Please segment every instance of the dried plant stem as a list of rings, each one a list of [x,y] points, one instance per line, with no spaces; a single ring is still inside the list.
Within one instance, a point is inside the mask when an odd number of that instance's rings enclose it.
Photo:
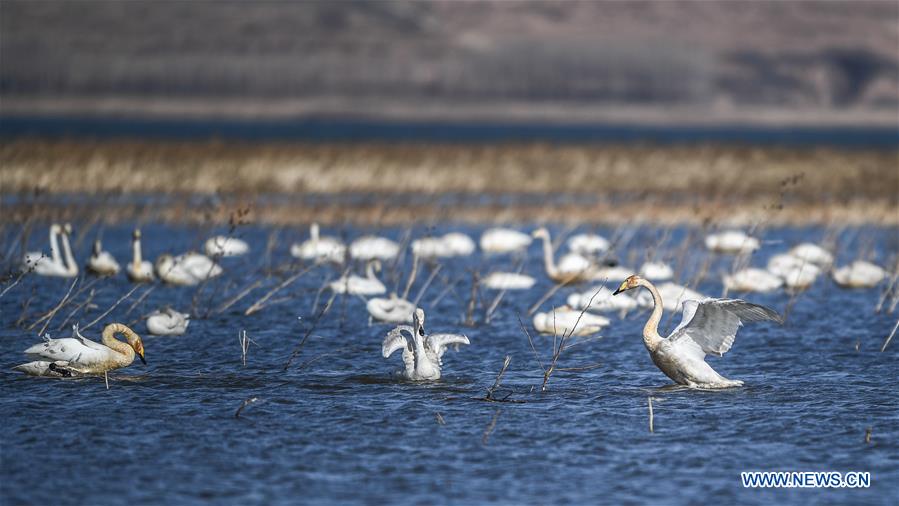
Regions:
[[[507,355],[504,360],[503,365],[495,380],[493,385],[487,390],[485,397],[486,400],[496,400],[494,395],[496,390],[500,387],[503,377],[507,370],[510,364],[511,360],[511,356]]]
[[[143,292],[139,298],[135,300],[126,312],[124,316],[127,316],[146,299],[149,294],[155,289],[156,285],[151,285]]]
[[[431,272],[425,283],[419,291],[412,303],[417,307],[421,299],[430,285],[436,277],[440,271],[443,265],[438,264]]]
[[[235,414],[235,418],[240,418],[241,412],[249,405],[254,403],[258,401],[258,397],[253,397],[247,399],[243,401],[240,407],[236,410]]]
[[[315,264],[294,274],[283,281],[258,300],[245,311],[245,317],[259,311],[265,307],[265,303],[276,293],[289,285],[314,268],[318,264]]]
[[[75,286],[81,278],[75,278],[66,293],[56,306],[53,308],[43,316],[29,326],[26,330],[30,330],[40,323],[45,321],[44,325],[38,333],[38,335],[43,335],[43,334],[53,317],[67,302]]]
[[[68,315],[64,321],[57,327],[57,331],[62,330],[78,311],[87,306],[91,303],[95,295],[95,290],[92,289],[89,293],[88,297],[81,303],[76,306]]]
[[[648,405],[649,425],[649,429],[650,433],[654,433],[654,421],[652,401],[652,397],[648,397]]]
[[[238,302],[262,284],[264,280],[262,279],[258,279],[246,287],[233,297],[218,307],[215,312],[217,313],[221,313],[225,311],[232,306]]]
[[[139,287],[139,285],[136,285],[126,294],[120,298],[114,303],[103,313],[87,325],[80,330],[86,330],[95,324],[115,309],[121,302],[125,300],[136,291]]]
[[[498,418],[502,411],[501,409],[497,409],[491,421],[488,425],[483,434],[482,439],[482,444],[487,446],[490,436],[495,429],[498,419]]]
[[[897,322],[889,336],[887,337],[882,346],[880,352],[884,352],[899,327],[899,320],[897,320]]]

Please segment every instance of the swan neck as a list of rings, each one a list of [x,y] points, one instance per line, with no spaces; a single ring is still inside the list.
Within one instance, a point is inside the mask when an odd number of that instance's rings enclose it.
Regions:
[[[133,259],[134,270],[139,270],[142,263],[142,257],[140,239],[135,237],[132,241]]]
[[[319,239],[319,228],[317,223],[313,223],[310,227],[310,237],[313,242],[317,243]]]
[[[658,328],[663,312],[663,308],[661,296],[655,286],[648,281],[641,279],[638,284],[649,290],[653,299],[653,310],[643,329],[643,338],[646,348],[651,351],[655,351],[658,347],[662,339],[658,332]]]
[[[51,226],[49,236],[50,240],[51,256],[52,261],[54,264],[61,265],[62,263],[58,241],[58,230]]]
[[[71,274],[77,274],[78,268],[73,257],[67,233],[62,233],[62,245],[66,263],[65,267],[67,272]]]
[[[102,335],[102,344],[108,347],[118,354],[124,356],[128,364],[132,362],[135,354],[133,349],[130,345],[115,338],[115,333],[120,333],[126,336],[126,338],[132,338],[136,336],[133,331],[125,325],[117,323],[107,325],[103,330]]]
[[[541,237],[543,242],[543,249],[545,269],[550,277],[558,277],[559,273],[556,265],[554,259],[552,247],[549,235],[547,234]]]

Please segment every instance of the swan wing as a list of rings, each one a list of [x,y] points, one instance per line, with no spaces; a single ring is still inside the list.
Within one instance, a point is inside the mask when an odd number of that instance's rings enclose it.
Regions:
[[[413,335],[414,332],[411,326],[405,325],[400,325],[389,332],[385,338],[382,345],[382,356],[387,359],[391,354],[400,349],[406,348],[408,346],[408,342],[406,338],[401,332],[406,331]]]
[[[770,320],[771,321],[782,322],[780,315],[772,309],[737,299],[707,299],[702,301],[690,300],[683,302],[683,321],[672,333],[669,339],[674,344],[687,347],[704,354],[723,355],[732,347],[737,331],[745,322]]]
[[[427,337],[427,342],[428,348],[434,352],[439,360],[440,360],[445,352],[448,345],[459,344],[469,345],[470,343],[469,338],[464,335],[442,333],[444,334],[432,334]]]
[[[109,356],[107,350],[99,349],[102,345],[82,338],[74,337],[73,338],[49,339],[42,343],[33,346],[25,350],[26,355],[48,359],[52,361],[63,361],[78,365],[89,365],[107,360]],[[94,345],[90,347],[87,343]]]

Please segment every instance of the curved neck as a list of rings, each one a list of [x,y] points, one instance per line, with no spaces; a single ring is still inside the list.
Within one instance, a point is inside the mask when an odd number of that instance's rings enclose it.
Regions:
[[[118,340],[113,336],[117,333],[123,334],[129,338],[134,337],[134,332],[126,326],[118,323],[114,323],[106,326],[102,333],[102,343],[117,353],[124,356],[129,364],[133,361],[135,354],[133,348],[128,344]]]
[[[51,259],[54,264],[62,265],[62,262],[58,241],[58,233],[60,232],[53,227],[51,227],[49,237],[50,237]]]
[[[374,271],[374,265],[373,263],[369,263],[366,268],[366,274],[368,279],[373,281],[377,281],[377,279],[376,275]]]
[[[556,265],[554,259],[552,246],[549,234],[547,233],[546,235],[542,235],[541,238],[543,242],[543,251],[545,268],[549,277],[559,277],[559,273]]]
[[[421,367],[426,364],[430,365],[429,360],[426,354],[423,340],[419,333],[419,326],[413,326],[413,333],[414,357],[416,371],[417,370],[421,370]]]
[[[78,268],[73,257],[69,242],[67,233],[62,233],[62,245],[66,263],[65,267],[67,272],[71,274],[77,274]]]
[[[649,290],[653,299],[653,310],[643,329],[643,338],[646,348],[650,351],[655,351],[658,347],[662,339],[658,332],[658,328],[663,312],[662,300],[658,291],[654,285],[648,281],[640,279],[637,286],[642,286]]]
[[[317,243],[319,239],[319,228],[317,224],[318,223],[313,223],[310,227],[310,237],[312,241]]]

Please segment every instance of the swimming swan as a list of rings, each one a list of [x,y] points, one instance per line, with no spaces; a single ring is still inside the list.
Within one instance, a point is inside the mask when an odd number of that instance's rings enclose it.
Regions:
[[[420,258],[436,258],[443,257],[470,256],[474,251],[476,246],[470,237],[462,233],[456,232],[452,232],[439,237],[426,237],[414,240],[411,245],[413,253]]]
[[[483,251],[489,253],[508,253],[520,251],[526,249],[532,241],[532,236],[513,229],[505,228],[493,228],[485,231],[480,238],[480,246]]]
[[[141,242],[141,233],[140,229],[134,229],[132,236],[132,260],[126,267],[126,273],[129,279],[133,282],[152,282],[154,278],[152,263],[142,258]]]
[[[412,302],[398,297],[395,293],[391,293],[390,298],[372,298],[368,300],[366,306],[369,313],[375,320],[392,323],[412,323],[415,306]]]
[[[705,239],[705,244],[708,249],[714,252],[727,254],[748,253],[759,249],[760,243],[757,239],[750,236],[741,231],[734,230],[708,235]]]
[[[160,255],[156,262],[156,270],[160,279],[167,283],[182,286],[192,286],[221,274],[224,270],[207,256],[194,252],[189,252],[175,257],[169,254]]]
[[[26,253],[24,257],[22,266],[23,270],[32,270],[35,274],[43,276],[64,277],[74,277],[78,272],[77,266],[74,263],[70,250],[67,250],[65,262],[60,253],[60,249],[58,243],[58,236],[63,233],[63,244],[64,248],[68,248],[68,242],[62,227],[57,224],[52,224],[49,231],[50,250],[51,254],[49,257],[40,251]]]
[[[674,273],[672,268],[668,264],[661,262],[645,262],[640,269],[640,275],[646,278],[656,282],[666,281],[672,279]],[[617,280],[621,278],[613,278]]]
[[[783,286],[783,280],[779,277],[765,270],[756,268],[748,268],[736,272],[731,275],[726,274],[723,278],[723,284],[728,290],[732,290],[744,292],[760,292],[764,293],[776,290]]]
[[[241,239],[220,235],[208,239],[205,243],[204,248],[207,255],[211,257],[231,257],[245,255],[249,250],[249,245]]]
[[[290,251],[293,257],[309,260],[322,261],[328,261],[336,263],[344,263],[346,248],[342,241],[332,237],[319,235],[319,225],[313,222],[310,226],[310,238],[302,243],[292,245]]]
[[[606,326],[610,324],[610,320],[602,316],[576,310],[568,306],[562,306],[551,312],[542,312],[535,314],[533,321],[534,329],[543,334],[550,334],[558,336],[586,336],[598,333]]]
[[[414,309],[412,326],[402,325],[395,328],[388,333],[382,344],[382,357],[387,358],[397,350],[403,349],[402,357],[404,364],[404,369],[398,373],[412,381],[436,380],[441,377],[442,357],[446,350],[447,345],[470,344],[468,337],[464,335],[450,334],[438,334],[426,335],[424,329],[425,316],[422,309]],[[411,341],[403,334],[404,332],[410,334]]]
[[[523,274],[507,272],[493,272],[481,280],[481,284],[490,289],[497,290],[519,290],[530,289],[536,283],[536,279],[530,276]]]
[[[567,242],[569,249],[576,253],[587,256],[596,256],[607,251],[611,245],[607,239],[597,234],[577,234],[569,238]]]
[[[190,315],[186,313],[181,313],[169,307],[167,307],[162,310],[155,311],[148,316],[146,323],[149,333],[153,335],[181,335],[185,333],[190,321]]]
[[[96,239],[94,243],[92,254],[88,261],[87,267],[90,272],[100,276],[112,276],[117,274],[120,270],[120,266],[113,256],[107,251],[103,251],[100,239]]]
[[[742,386],[742,381],[724,378],[704,361],[706,354],[721,356],[732,347],[736,333],[744,322],[769,320],[783,323],[780,315],[768,308],[736,299],[706,299],[702,301],[684,301],[682,323],[665,339],[658,334],[658,325],[664,312],[661,296],[652,283],[635,275],[623,281],[614,294],[640,287],[646,288],[652,295],[654,303],[653,310],[643,330],[643,341],[655,365],[665,374],[677,383],[694,388],[724,388]]]
[[[546,228],[542,227],[532,233],[533,238],[542,240],[544,267],[549,278],[558,283],[572,283],[581,282],[593,279],[595,274],[592,269],[593,265],[589,260],[582,256],[577,254],[569,254],[557,265],[553,257],[553,250],[552,243],[549,231]]]
[[[383,237],[371,236],[363,236],[353,241],[350,246],[350,255],[353,259],[366,261],[376,259],[384,261],[395,258],[398,254],[400,249],[399,244],[392,240]]]
[[[832,272],[832,276],[835,282],[840,286],[846,288],[870,288],[875,286],[888,276],[886,271],[882,268],[872,263],[860,260],[856,260],[852,264],[836,269]]]
[[[368,261],[366,268],[366,277],[362,277],[355,274],[344,276],[335,281],[331,282],[329,286],[336,293],[348,293],[358,295],[377,295],[386,293],[386,287],[376,276],[374,271],[381,271],[381,263],[377,260]]]
[[[44,343],[35,345],[25,350],[26,354],[50,360],[35,361],[19,365],[12,369],[34,376],[67,377],[82,375],[92,375],[101,374],[130,365],[137,355],[145,365],[146,363],[141,337],[128,327],[120,323],[112,323],[105,326],[102,332],[102,344],[84,338],[78,330],[77,325],[73,327],[73,334],[72,338],[54,339],[46,338]],[[115,334],[125,335],[126,343],[115,338]]]

